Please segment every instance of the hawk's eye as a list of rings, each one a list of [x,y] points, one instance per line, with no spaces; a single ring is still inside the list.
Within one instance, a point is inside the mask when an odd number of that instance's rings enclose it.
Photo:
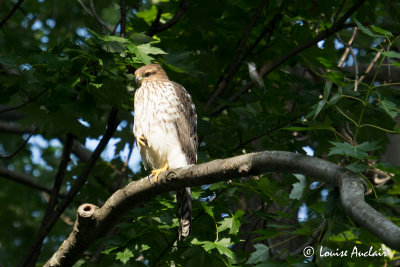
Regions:
[[[148,77],[152,74],[150,72],[146,72],[148,73],[144,73],[146,74],[143,76]]]

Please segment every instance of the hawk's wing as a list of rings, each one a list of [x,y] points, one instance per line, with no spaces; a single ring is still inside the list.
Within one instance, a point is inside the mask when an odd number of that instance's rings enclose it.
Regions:
[[[198,144],[197,133],[197,119],[196,110],[191,97],[184,87],[177,83],[173,82],[172,81],[176,94],[180,101],[180,105],[178,105],[178,109],[179,115],[175,122],[175,126],[177,130],[178,138],[186,157],[188,164],[195,164],[197,161],[197,148]]]

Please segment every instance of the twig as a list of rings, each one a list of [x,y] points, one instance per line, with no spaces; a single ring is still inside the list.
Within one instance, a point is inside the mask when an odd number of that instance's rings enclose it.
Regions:
[[[241,39],[231,63],[226,73],[223,75],[224,77],[221,82],[217,85],[217,89],[213,93],[205,105],[205,109],[208,109],[214,101],[225,89],[233,78],[235,74],[239,68],[241,63],[240,58],[242,52],[247,42],[248,37],[262,11],[269,1],[270,0],[262,0],[256,11],[253,16],[249,24],[242,35],[243,36]]]
[[[95,18],[95,19],[100,25],[102,29],[102,34],[105,34],[105,29],[106,29],[111,32],[112,30],[98,15],[95,9],[94,5],[93,0],[90,0],[89,2],[91,10],[90,10],[86,7],[82,1],[83,0],[77,0],[84,10],[87,13],[91,16]]]
[[[187,0],[181,0],[180,5],[179,3],[179,8],[172,18],[172,19],[165,23],[166,24],[161,24],[160,22],[161,14],[157,14],[157,18],[156,19],[152,24],[147,32],[147,35],[151,37],[160,32],[162,32],[172,27],[180,21],[186,11],[189,7],[189,1]],[[158,12],[162,12],[160,10],[160,8]]]
[[[375,56],[364,72],[364,74],[360,77],[359,82],[360,83],[365,79],[366,75],[370,72],[372,68],[378,60],[380,57],[384,49],[382,48]]]
[[[102,30],[102,34],[105,34],[105,29],[108,28],[106,29],[110,30],[103,20],[99,17],[94,6],[93,0],[89,0],[89,3],[91,10],[93,16],[96,20],[101,26]]]
[[[48,220],[52,215],[57,202],[58,197],[68,164],[70,160],[70,155],[72,151],[73,141],[73,134],[67,134],[67,136],[62,155],[60,164],[58,169],[56,175],[53,187],[44,217],[43,216],[42,222],[37,238],[37,242],[32,242],[36,245],[31,247],[28,253],[30,256],[29,260],[30,262],[28,265],[34,266],[41,249],[44,238],[48,233],[49,230],[48,225]]]
[[[286,125],[295,121],[296,121],[301,118],[304,114],[301,114],[301,115],[294,118],[289,121],[287,121],[271,129],[270,129],[263,133],[249,139],[243,142],[234,147],[233,151],[235,151],[254,141],[267,135],[269,135],[273,132],[280,129]]]
[[[338,68],[342,67],[350,51],[349,46],[351,46],[355,38],[358,28],[356,27],[354,27],[352,35],[350,39],[347,44],[342,41],[341,40],[339,35],[338,38],[345,46],[346,47],[344,52],[337,66]]]
[[[338,9],[333,19],[333,23],[335,23],[337,19],[338,16],[342,10],[345,4],[346,0],[343,0],[341,3],[341,4]]]
[[[119,20],[111,32],[110,35],[114,35],[118,27],[118,24],[119,26],[121,21]]]
[[[118,111],[116,108],[112,108],[108,120],[107,124],[107,128],[102,138],[86,164],[80,175],[76,180],[74,184],[61,203],[57,207],[49,218],[47,222],[46,233],[43,232],[41,236],[38,236],[31,248],[19,264],[19,266],[34,266],[35,262],[32,262],[31,259],[35,254],[35,249],[34,248],[40,245],[47,234],[51,229],[54,225],[58,218],[64,211],[69,205],[85,183],[88,176],[99,158],[101,153],[104,149],[108,143],[116,129],[119,123],[117,117]]]
[[[304,248],[312,244],[318,236],[321,231],[325,229],[326,225],[326,221],[327,220],[323,219],[322,223],[318,226],[316,230],[312,235],[304,244],[293,251],[289,253],[289,255],[294,256],[302,252]]]
[[[340,67],[339,64],[343,65],[342,61],[343,56],[345,56],[346,52],[349,51],[350,51],[351,55],[352,55],[355,73],[354,87],[354,91],[356,92],[358,88],[359,80],[358,76],[359,74],[358,64],[357,59],[351,44],[352,44],[353,41],[357,32],[358,27],[354,27],[352,36],[348,43],[346,43],[343,41],[338,33],[336,33],[336,35],[339,41],[343,43],[346,47],[345,53],[343,55],[340,62],[339,61],[338,67]],[[345,58],[343,59],[344,61],[345,59]]]
[[[271,39],[272,33],[274,32],[276,24],[282,19],[282,13],[280,12],[278,12],[268,23],[263,31],[256,40],[250,47],[242,58],[241,61],[243,62],[252,52],[257,46],[267,33],[269,36],[269,37],[267,41],[267,45]],[[282,10],[284,6],[284,4],[282,4],[279,9],[280,10]]]
[[[19,109],[19,108],[23,107],[28,104],[35,101],[36,100],[45,93],[49,90],[49,88],[45,88],[47,89],[44,89],[40,92],[34,97],[30,99],[19,105],[12,107],[5,108],[1,110],[0,109],[0,114],[3,113]]]
[[[10,154],[6,155],[1,155],[0,153],[0,158],[5,159],[9,159],[13,157],[25,146],[32,136],[37,129],[37,127],[33,127],[30,132],[28,137],[19,145],[15,151]]]
[[[20,6],[23,2],[25,0],[19,0],[14,6],[3,18],[0,22],[0,30],[5,24],[11,17]]]

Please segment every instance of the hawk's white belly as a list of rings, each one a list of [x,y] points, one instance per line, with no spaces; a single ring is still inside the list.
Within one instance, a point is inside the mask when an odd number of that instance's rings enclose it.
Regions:
[[[143,86],[139,88],[135,95],[134,132],[136,139],[143,135],[147,140],[147,146],[138,145],[139,150],[145,167],[149,167],[153,169],[162,168],[167,161],[170,169],[181,167],[188,165],[185,155],[180,144],[176,127],[180,127],[180,125],[176,125],[176,119],[178,115],[178,110],[179,100],[174,91],[171,83],[164,83],[167,85],[151,93],[150,90],[154,90],[149,87],[145,88]]]

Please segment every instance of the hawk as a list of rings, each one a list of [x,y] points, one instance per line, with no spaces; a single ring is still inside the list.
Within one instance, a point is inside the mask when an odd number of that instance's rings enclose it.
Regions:
[[[136,81],[139,87],[135,93],[134,102],[134,132],[145,169],[149,168],[153,169],[154,181],[156,182],[160,173],[169,169],[183,167],[197,162],[197,117],[195,108],[190,95],[183,86],[175,82],[170,81],[166,73],[159,64],[150,64],[141,67],[135,71]],[[191,195],[190,186],[181,190],[176,193],[179,217],[179,239],[188,236],[191,231]]]

